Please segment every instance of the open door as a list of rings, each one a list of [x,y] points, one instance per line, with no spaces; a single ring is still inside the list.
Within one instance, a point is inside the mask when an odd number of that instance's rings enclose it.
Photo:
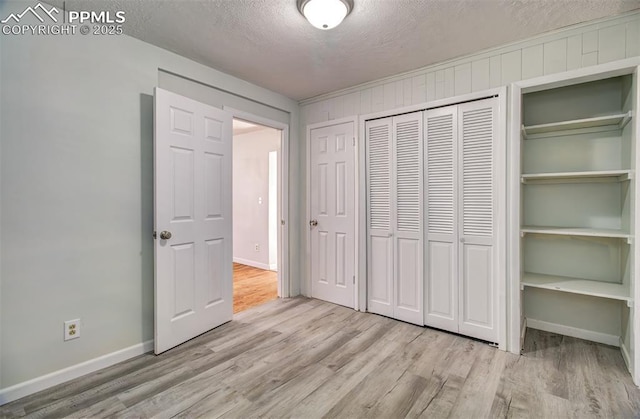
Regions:
[[[155,94],[154,178],[155,196],[155,354],[161,353],[232,319],[232,253],[231,162],[232,116],[221,110],[157,88]]]

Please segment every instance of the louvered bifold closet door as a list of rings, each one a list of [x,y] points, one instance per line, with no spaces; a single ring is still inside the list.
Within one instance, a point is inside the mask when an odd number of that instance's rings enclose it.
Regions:
[[[393,313],[393,246],[392,227],[394,212],[392,197],[392,117],[379,120],[367,121],[365,127],[367,187],[367,201],[368,215],[367,224],[368,232],[367,255],[367,308],[370,312],[392,317]]]
[[[458,198],[460,202],[459,209],[459,216],[461,224],[460,239],[460,275],[460,312],[459,332],[463,334],[492,342],[498,342],[496,287],[497,287],[495,262],[496,238],[497,183],[501,180],[496,176],[495,165],[495,145],[497,137],[497,120],[498,100],[494,98],[459,105],[459,117],[458,126],[461,148],[458,158],[460,183]]]
[[[427,249],[426,256],[427,273],[426,278],[425,324],[458,333],[458,290],[457,269],[458,265],[457,214],[457,164],[458,144],[457,124],[458,110],[457,105],[424,112],[425,152],[426,205],[427,225],[426,245]]]
[[[396,211],[394,239],[395,272],[394,295],[394,318],[419,325],[424,325],[423,304],[423,272],[422,187],[422,147],[422,111],[393,118],[394,155],[395,183],[395,205]]]

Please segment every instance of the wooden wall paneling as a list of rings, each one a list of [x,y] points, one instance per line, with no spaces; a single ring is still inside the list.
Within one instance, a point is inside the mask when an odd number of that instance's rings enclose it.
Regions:
[[[526,79],[535,77],[543,75],[543,64],[544,58],[543,53],[544,45],[535,45],[530,47],[522,49],[522,79]]]
[[[584,55],[598,51],[598,30],[586,32],[582,34],[582,54]]]
[[[471,91],[474,92],[485,90],[491,88],[490,68],[490,64],[491,60],[489,58],[485,58],[477,61],[472,62],[471,67]]]
[[[395,99],[396,107],[401,107],[405,105],[404,90],[404,79],[402,79],[395,82]]]
[[[422,74],[412,77],[411,81],[412,87],[412,104],[422,103],[427,101],[426,88],[426,76],[423,74]]]
[[[444,69],[444,98],[453,97],[455,94],[455,77],[454,66]]]
[[[360,113],[363,114],[371,113],[372,111],[372,89],[368,88],[363,90],[360,93]]]
[[[432,101],[436,99],[436,79],[435,72],[431,72],[431,73],[426,74],[426,82],[425,86],[426,90],[426,100],[428,101]]]
[[[575,35],[567,38],[567,70],[571,70],[580,68],[582,63],[582,35]]]
[[[344,116],[349,116],[356,115],[360,113],[360,92],[354,92],[344,96]]]
[[[544,44],[544,74],[546,75],[567,71],[567,42],[566,37],[558,40],[550,42]]]
[[[455,67],[454,78],[455,87],[454,88],[454,95],[461,95],[471,93],[472,87],[472,68],[471,63],[466,63]]]
[[[626,25],[617,25],[601,29],[600,28],[598,39],[598,63],[604,63],[625,58],[626,52]]]
[[[413,78],[409,77],[402,80],[403,100],[403,106],[408,106],[412,104],[413,104],[412,95],[413,97],[412,86],[412,79]]]
[[[502,65],[502,56],[500,54],[490,57],[490,87],[493,88],[498,87],[502,85],[502,71],[501,73]]]
[[[626,24],[626,56],[627,58],[635,56],[640,55],[640,20],[635,20],[637,21],[630,22]]]
[[[512,82],[521,80],[522,71],[521,70],[522,65],[521,58],[521,50],[516,50],[508,53],[502,54],[501,61],[501,85],[507,84]]]
[[[384,85],[379,85],[381,86],[376,86],[371,89],[371,112],[378,112],[384,110]]]
[[[445,97],[445,90],[444,86],[445,80],[444,70],[438,70],[440,71],[436,71],[435,76],[436,77],[435,82],[435,99],[441,99]]]
[[[396,82],[392,82],[384,84],[383,97],[383,110],[387,110],[396,108]]]

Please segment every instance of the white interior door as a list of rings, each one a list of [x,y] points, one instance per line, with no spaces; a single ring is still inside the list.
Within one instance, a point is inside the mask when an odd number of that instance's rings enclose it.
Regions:
[[[392,222],[392,168],[392,118],[385,118],[380,120],[367,121],[365,131],[366,152],[367,206],[368,210],[367,283],[367,311],[393,318],[394,311],[394,268]]]
[[[457,105],[424,112],[425,136],[426,187],[427,241],[426,263],[427,267],[426,284],[425,324],[458,333],[458,259],[457,218],[456,214],[457,202],[457,164],[458,144]]]
[[[155,142],[154,146],[155,188],[155,229],[157,236],[155,243],[155,354],[161,353],[232,319],[232,259],[231,160],[232,116],[221,110],[157,88],[155,94]]]
[[[312,129],[310,137],[311,145],[311,263],[312,297],[353,308],[355,300],[354,280],[355,266],[355,143],[353,122],[346,122],[341,124]]]
[[[459,215],[460,219],[459,246],[460,311],[459,330],[462,334],[493,342],[498,342],[497,267],[495,263],[497,236],[496,232],[497,210],[497,182],[501,181],[496,171],[494,145],[497,140],[497,99],[493,98],[459,105],[458,131],[460,139],[461,151],[458,155],[459,163]]]

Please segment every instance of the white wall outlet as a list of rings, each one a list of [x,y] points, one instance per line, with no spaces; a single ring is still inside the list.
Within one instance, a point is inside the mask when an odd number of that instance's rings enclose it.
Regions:
[[[254,248],[255,252],[259,252],[260,250],[260,246],[257,242],[254,246]]]
[[[73,319],[75,320],[64,321],[64,341],[75,339],[80,337],[80,319]]]

